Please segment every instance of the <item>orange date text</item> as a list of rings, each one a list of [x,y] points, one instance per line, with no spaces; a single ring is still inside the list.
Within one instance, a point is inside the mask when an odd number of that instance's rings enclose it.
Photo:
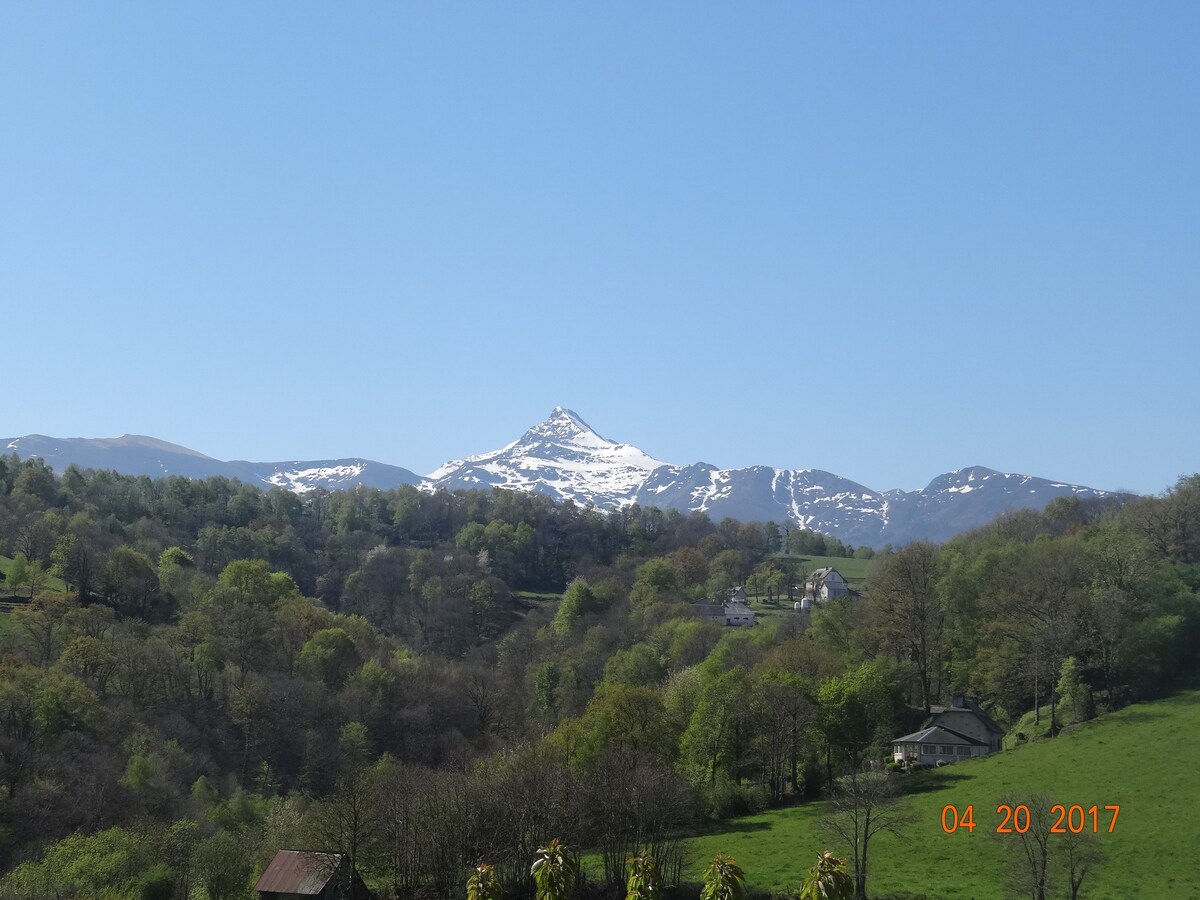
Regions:
[[[1114,832],[1120,810],[1120,805],[1092,806],[1053,804],[1040,830],[1045,830],[1046,824],[1050,834],[1078,834],[1086,831],[1091,833]],[[1025,834],[1035,825],[1034,816],[1026,804],[1001,804],[995,809],[998,820],[994,831],[999,834]],[[952,834],[962,829],[972,834],[977,826],[972,803],[961,810],[954,805],[946,805],[941,812],[941,827],[945,833]]]

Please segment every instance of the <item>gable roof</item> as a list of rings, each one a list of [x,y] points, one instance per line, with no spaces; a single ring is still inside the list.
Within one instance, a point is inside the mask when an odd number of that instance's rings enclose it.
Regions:
[[[813,570],[809,575],[806,581],[814,583],[814,584],[825,581],[831,574],[835,574],[841,581],[845,582],[845,577],[833,567],[824,567]]]
[[[953,730],[938,726],[932,726],[917,732],[894,739],[891,743],[924,743],[954,745],[987,746],[986,742],[980,741]]]
[[[965,706],[942,706],[934,705],[930,707],[931,720],[930,724],[936,723],[937,719],[941,714],[959,712],[972,714],[991,732],[998,735],[1004,735],[1005,731],[997,725],[993,719],[972,699],[968,699]]]
[[[254,891],[308,895],[318,895],[335,875],[342,863],[343,854],[283,849],[277,853],[255,886]]]

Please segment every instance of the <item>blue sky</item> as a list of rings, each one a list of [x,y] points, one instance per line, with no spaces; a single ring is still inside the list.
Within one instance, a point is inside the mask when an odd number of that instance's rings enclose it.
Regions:
[[[1103,487],[1156,492],[1200,467],[1200,363],[1200,6],[1193,4],[670,4],[277,4],[6,4],[0,12],[0,295],[7,393],[0,433],[69,436],[155,435],[221,458],[268,460],[360,455],[426,472],[448,458],[500,447],[561,403],[601,431],[672,462],[824,468],[879,489],[918,487],[945,470],[978,464]]]

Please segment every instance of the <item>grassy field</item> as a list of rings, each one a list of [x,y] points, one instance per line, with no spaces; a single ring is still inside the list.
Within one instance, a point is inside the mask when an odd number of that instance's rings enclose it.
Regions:
[[[1099,834],[1108,860],[1085,880],[1081,896],[1094,900],[1140,897],[1200,898],[1200,867],[1191,855],[1200,840],[1200,787],[1195,776],[1200,759],[1200,691],[1190,691],[1153,704],[1140,704],[1084,725],[1053,740],[1036,742],[990,757],[971,760],[906,779],[911,794],[903,800],[912,818],[903,838],[884,833],[871,846],[870,897],[897,900],[968,898],[1006,898],[1014,895],[1003,879],[1003,846],[993,832],[999,819],[994,810],[1002,795],[1046,794],[1062,804],[1121,806],[1114,834]],[[689,840],[687,871],[697,879],[706,860],[719,850],[733,855],[746,870],[750,888],[769,892],[797,886],[819,851],[828,847],[841,856],[847,853],[824,829],[822,803],[813,804],[728,821]],[[939,821],[946,804],[974,805],[975,831],[945,834]],[[1067,896],[1058,887],[1049,896]]]
[[[513,591],[511,595],[515,598],[529,600],[556,600],[560,599],[562,595],[558,593],[552,592]]]
[[[44,588],[53,591],[66,591],[66,585],[61,579],[53,576],[47,576],[45,581]],[[13,558],[5,556],[0,556],[0,570],[7,579]],[[0,583],[0,599],[6,599],[14,593],[9,590],[6,583]],[[28,588],[22,588],[21,593],[28,597]]]
[[[803,570],[807,574],[818,568],[830,567],[835,568],[842,574],[853,589],[859,590],[863,588],[873,560],[844,557],[806,556],[787,554],[774,554],[775,559],[797,563]]]

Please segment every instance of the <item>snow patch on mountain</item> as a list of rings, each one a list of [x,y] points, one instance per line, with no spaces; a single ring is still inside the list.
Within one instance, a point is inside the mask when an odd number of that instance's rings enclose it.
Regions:
[[[1092,489],[979,467],[960,469],[937,477],[922,489],[879,491],[822,470],[757,466],[741,469],[723,469],[703,462],[682,466],[665,463],[635,447],[603,438],[573,411],[557,406],[549,417],[500,450],[448,462],[426,477],[423,489],[495,487],[538,492],[609,510],[637,504],[687,512],[700,511],[717,520],[727,517],[748,521],[777,521],[832,534],[849,543],[876,546],[927,537],[939,540],[989,521],[1000,511],[1042,506],[1054,497],[1067,494],[1105,496]]]
[[[301,494],[307,493],[319,487],[334,490],[353,485],[363,473],[366,467],[362,462],[356,464],[312,467],[290,471],[275,471],[262,480],[266,483]]]
[[[448,462],[427,476],[422,486],[427,490],[482,486],[544,493],[561,500],[612,508],[630,504],[647,475],[666,464],[632,445],[608,440],[597,433],[573,411],[557,406],[547,419],[531,428],[517,440],[495,451]]]
[[[1087,498],[1110,496],[1086,487],[976,466],[944,473],[919,490],[875,490],[826,471],[762,466],[727,470],[702,461],[684,466],[664,462],[633,445],[606,439],[569,408],[556,407],[551,415],[499,450],[448,461],[423,479],[405,469],[363,459],[332,459],[272,463],[224,462],[174,444],[137,434],[105,439],[55,438],[32,434],[0,441],[23,458],[39,456],[60,472],[70,465],[155,477],[178,475],[192,478],[227,477],[266,488],[276,487],[299,493],[362,487],[388,489],[412,483],[424,490],[500,488],[536,492],[609,511],[636,504],[683,512],[702,511],[715,520],[773,521],[820,531],[850,543],[877,547],[922,538],[942,540],[990,521],[1001,512],[1043,506],[1058,496]]]

